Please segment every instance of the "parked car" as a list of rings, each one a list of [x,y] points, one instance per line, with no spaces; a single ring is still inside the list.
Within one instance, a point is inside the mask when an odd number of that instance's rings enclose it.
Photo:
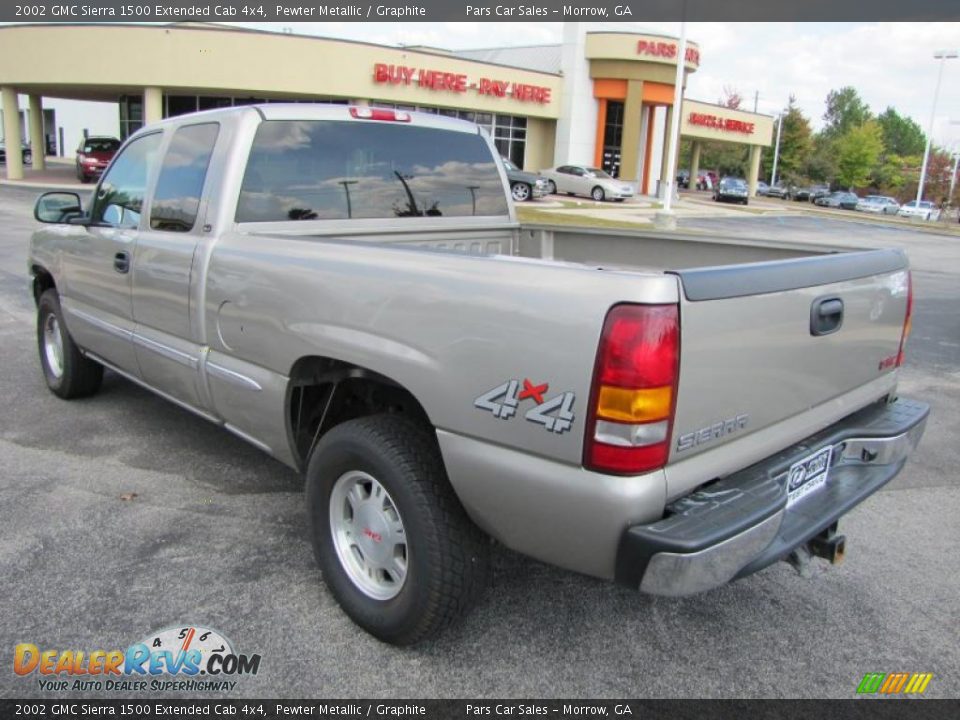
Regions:
[[[21,144],[22,160],[23,164],[27,164],[32,162],[32,152],[31,147],[27,144],[23,143]],[[6,148],[4,142],[0,142],[0,163],[6,163]]]
[[[76,176],[82,182],[88,182],[95,177],[99,177],[108,165],[119,148],[121,144],[119,139],[107,136],[90,136],[81,143],[76,152]]]
[[[830,196],[831,191],[828,185],[815,185],[810,188],[809,200],[814,203],[818,198]]]
[[[815,202],[816,206],[855,210],[859,201],[858,196],[853,193],[845,191],[836,191],[825,197],[818,198]]]
[[[597,201],[610,200],[621,201],[633,197],[634,193],[633,185],[617,180],[601,169],[578,165],[562,165],[540,172],[547,182],[547,190],[548,194],[565,193],[569,195],[583,195],[588,196]]]
[[[769,190],[770,186],[766,182],[762,181],[758,181],[756,188],[756,196],[766,196]]]
[[[785,186],[779,183],[776,183],[768,188],[767,193],[767,197],[774,197],[783,199],[788,197],[789,189]]]
[[[711,190],[716,187],[718,180],[717,175],[711,171],[698,173],[696,189],[699,190]]]
[[[812,192],[809,187],[794,186],[789,189],[788,198],[794,201],[808,201]]]
[[[899,203],[893,198],[888,196],[870,195],[858,201],[856,208],[859,211],[880,214],[897,214],[900,208]]]
[[[921,201],[918,203],[914,199],[902,205],[897,212],[898,216],[905,217],[915,217],[930,221],[935,221],[940,219],[940,210],[932,201]]]
[[[744,205],[748,204],[749,189],[744,179],[728,177],[721,179],[713,193],[713,200],[716,202],[736,202]]]
[[[773,239],[717,240],[579,227],[519,227],[497,154],[472,122],[411,112],[331,105],[263,104],[178,116],[148,126],[130,136],[82,209],[78,192],[47,192],[37,199],[27,261],[36,308],[38,364],[49,391],[64,401],[97,393],[106,367],[211,422],[305,475],[305,529],[331,596],[359,626],[388,643],[411,644],[437,634],[477,602],[489,577],[491,537],[515,552],[648,593],[675,597],[704,592],[788,558],[842,560],[845,544],[838,520],[897,475],[922,436],[930,407],[897,393],[914,300],[907,256],[901,250],[788,249]],[[109,403],[71,407],[73,438],[99,437],[97,419],[107,404],[129,414],[144,410],[115,392]],[[150,526],[139,531],[142,542],[168,529]],[[893,525],[898,517],[877,511],[875,522]],[[619,594],[605,611],[622,612],[626,603]],[[158,472],[169,459],[152,454]],[[777,582],[752,588],[765,595]]]

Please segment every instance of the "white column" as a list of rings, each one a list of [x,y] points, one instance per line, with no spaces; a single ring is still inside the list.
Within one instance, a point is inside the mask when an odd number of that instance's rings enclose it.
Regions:
[[[145,87],[143,95],[143,120],[145,126],[163,119],[163,101],[162,90],[157,87]]]
[[[45,170],[46,143],[43,130],[43,118],[42,99],[40,95],[30,94],[29,99],[29,125],[32,160],[32,166],[34,170]]]
[[[6,176],[8,180],[19,180],[24,178],[21,148],[21,132],[18,99],[18,94],[13,87],[2,87],[0,91],[2,98],[4,138],[6,153]]]
[[[561,64],[563,76],[563,86],[560,116],[557,121],[554,156],[554,164],[593,164],[598,104],[592,93],[592,82],[589,75],[589,62],[585,56],[585,29],[582,23],[564,23]]]

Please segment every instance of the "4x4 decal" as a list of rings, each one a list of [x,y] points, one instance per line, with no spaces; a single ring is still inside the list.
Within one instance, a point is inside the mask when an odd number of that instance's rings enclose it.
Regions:
[[[560,434],[570,429],[575,419],[573,409],[575,393],[567,391],[548,399],[544,397],[549,390],[549,383],[535,384],[527,378],[522,381],[515,379],[509,380],[476,398],[474,406],[479,409],[491,412],[497,419],[508,420],[515,415],[521,402],[528,399],[533,400],[535,405],[524,414],[524,418],[530,422],[542,425],[549,431]]]

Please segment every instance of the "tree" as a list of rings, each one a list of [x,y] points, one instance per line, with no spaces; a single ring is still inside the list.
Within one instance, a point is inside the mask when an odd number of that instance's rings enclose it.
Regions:
[[[809,121],[796,104],[796,98],[791,95],[787,106],[783,111],[783,118],[780,133],[780,146],[778,164],[778,176],[786,178],[788,182],[799,182],[803,171],[803,165],[809,154],[812,144],[812,130]],[[772,170],[773,152],[764,154],[763,165],[765,177],[769,177]],[[776,125],[774,131],[774,143],[776,143]]]
[[[926,138],[921,128],[913,119],[906,116],[901,116],[893,107],[889,107],[876,118],[881,128],[885,152],[886,154],[903,156],[923,154],[925,148]]]
[[[719,104],[730,109],[739,109],[743,101],[743,97],[739,90],[733,86],[725,85],[723,88],[723,97],[719,99]]]
[[[862,186],[868,182],[871,171],[876,165],[884,149],[881,126],[875,121],[869,120],[858,126],[851,126],[834,144],[837,159],[838,181],[845,187]]]
[[[835,139],[845,135],[852,128],[861,126],[872,118],[872,114],[868,106],[860,97],[856,90],[849,85],[838,90],[831,90],[828,94],[826,100],[826,111],[823,117],[825,126],[822,132],[828,139]]]

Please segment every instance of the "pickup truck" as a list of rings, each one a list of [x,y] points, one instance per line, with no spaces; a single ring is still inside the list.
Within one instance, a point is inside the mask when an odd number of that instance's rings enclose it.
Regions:
[[[473,124],[439,116],[365,107],[268,104],[181,116],[146,127],[129,138],[105,171],[85,208],[76,193],[50,192],[38,198],[28,263],[36,305],[39,357],[47,386],[64,400],[94,394],[106,368],[223,427],[304,474],[310,539],[329,590],[354,622],[384,641],[406,645],[436,634],[475,603],[488,577],[491,540],[542,561],[658,595],[678,596],[706,591],[780,561],[842,560],[845,545],[837,520],[900,472],[924,430],[929,406],[896,396],[910,322],[913,290],[906,256],[901,251],[827,251],[784,243],[518,224],[501,162],[491,139]]]

